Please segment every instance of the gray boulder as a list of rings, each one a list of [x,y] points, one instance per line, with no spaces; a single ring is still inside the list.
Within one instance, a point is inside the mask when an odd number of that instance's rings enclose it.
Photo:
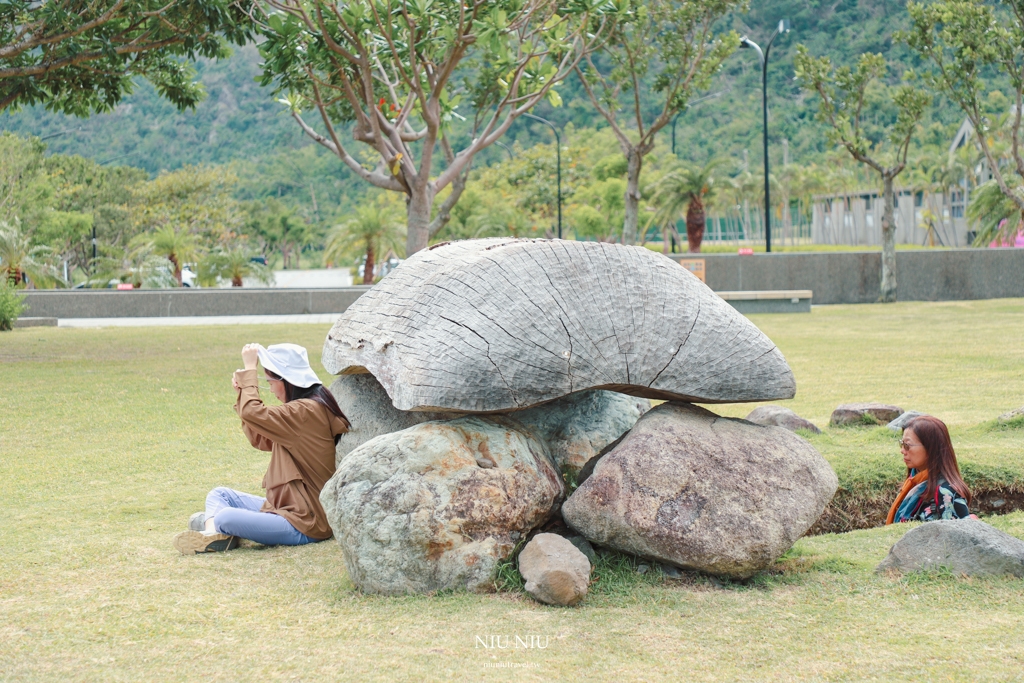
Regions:
[[[402,411],[395,408],[384,389],[372,374],[340,375],[330,386],[330,391],[351,424],[350,431],[340,436],[336,449],[336,460],[339,464],[342,458],[357,447],[378,436],[402,430],[423,422],[452,419],[461,415],[456,413]]]
[[[887,428],[895,432],[902,432],[905,427],[912,419],[925,415],[926,414],[910,410],[903,413],[888,423]]]
[[[837,426],[876,424],[887,424],[899,417],[904,411],[898,406],[876,403],[851,403],[838,406],[831,415],[830,424]]]
[[[591,475],[562,506],[564,521],[595,543],[681,567],[729,577],[746,578],[765,568],[786,551],[817,520],[837,489],[838,479],[826,461],[807,441],[785,429],[720,417],[700,407],[682,403],[664,403],[642,416],[622,442],[597,462]]]
[[[765,405],[754,409],[745,419],[750,422],[764,426],[778,426],[792,431],[801,430],[806,430],[819,435],[822,431],[808,420],[799,416],[792,410],[781,406],[773,405]]]
[[[557,534],[541,533],[530,540],[520,553],[518,560],[519,571],[525,580],[525,590],[541,603],[564,606],[575,605],[587,595],[591,565],[586,555],[567,539]]]
[[[428,422],[370,440],[347,455],[319,496],[341,549],[351,581],[363,592],[388,594],[421,593],[451,588],[481,592],[492,590],[497,564],[511,554],[516,539],[548,520],[564,496],[563,482],[542,444],[510,420],[497,416],[461,418],[445,422]]]
[[[961,520],[942,520],[925,523],[911,530],[892,547],[884,560],[877,566],[876,571],[895,570],[901,572],[908,572],[946,567],[957,574],[974,576],[1010,574],[1019,577],[1024,577],[1024,541],[1003,532],[979,520],[965,519]]]
[[[650,400],[610,391],[593,390],[576,393],[540,406],[510,414],[513,418],[546,443],[554,462],[562,472],[576,473],[593,457],[631,428],[640,416],[650,409]]]

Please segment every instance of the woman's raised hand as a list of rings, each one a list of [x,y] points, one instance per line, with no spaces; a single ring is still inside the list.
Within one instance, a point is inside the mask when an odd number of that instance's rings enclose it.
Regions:
[[[252,369],[256,369],[258,361],[258,351],[262,348],[260,344],[251,343],[244,346],[241,353],[243,362],[244,369],[248,370]]]

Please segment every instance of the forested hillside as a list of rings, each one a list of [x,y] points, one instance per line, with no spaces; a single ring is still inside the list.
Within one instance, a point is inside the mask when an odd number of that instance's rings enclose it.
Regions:
[[[40,107],[0,116],[0,129],[44,138],[51,153],[78,154],[103,163],[131,164],[152,173],[185,165],[263,159],[311,144],[267,90],[256,83],[260,59],[256,47],[248,45],[223,62],[202,62],[197,66],[209,96],[194,112],[179,113],[144,83],[113,112],[82,120],[47,113]],[[797,42],[805,43],[814,54],[830,54],[835,62],[849,64],[863,51],[883,52],[900,68],[910,65],[906,49],[891,44],[891,32],[907,23],[903,2],[884,0],[753,0],[749,13],[727,17],[727,25],[763,44],[780,18],[791,19],[792,32],[777,39],[770,56],[769,83],[772,153],[782,155],[781,139],[788,139],[790,159],[797,162],[818,159],[827,145],[818,125],[811,122],[817,102],[802,95],[793,79],[793,56]],[[720,93],[683,114],[677,123],[676,144],[679,156],[699,161],[711,154],[741,155],[746,148],[752,165],[760,162],[760,70],[755,52],[741,49],[729,60],[707,94]],[[562,125],[572,122],[576,128],[603,127],[604,121],[594,112],[577,80],[569,79],[560,88],[564,105],[556,109],[545,103],[536,112]],[[523,147],[549,139],[550,133],[540,124],[520,120],[509,133],[507,143],[518,140]],[[931,116],[955,129],[961,118],[958,110],[939,101]],[[502,158],[504,151],[497,147],[486,152],[484,163]],[[671,146],[670,134],[666,132],[659,144]],[[330,163],[316,171],[330,174]],[[276,186],[253,191],[280,191]],[[310,157],[303,157],[303,165],[308,167]]]
[[[207,263],[209,282],[246,265],[255,253],[282,267],[352,263],[399,246],[406,228],[401,196],[372,188],[304,134],[272,90],[258,85],[262,59],[256,46],[248,44],[223,61],[202,61],[196,66],[208,95],[192,112],[180,113],[144,82],[113,111],[82,120],[51,113],[39,107],[0,114],[0,194],[9,199],[0,203],[0,247],[27,259],[32,248],[45,249],[36,280],[79,282],[108,283],[108,277],[147,287],[166,275],[167,265],[153,255],[172,261],[176,280],[183,262]],[[881,52],[888,60],[890,85],[916,64],[905,47],[892,42],[892,32],[910,24],[904,3],[884,0],[753,0],[749,13],[726,15],[720,26],[764,45],[780,19],[788,18],[793,31],[778,38],[770,53],[769,93],[773,212],[782,244],[806,233],[813,196],[832,191],[859,192],[879,182],[845,152],[834,149],[816,118],[819,102],[795,81],[793,59],[798,43],[838,64],[852,65],[863,52]],[[643,165],[641,235],[667,240],[689,207],[688,190],[671,184],[714,167],[715,185],[695,223],[704,226],[705,215],[731,224],[737,238],[756,239],[763,220],[760,65],[755,51],[741,49],[729,57],[711,83],[677,119],[674,155],[671,126],[663,129]],[[543,236],[557,233],[557,159],[550,128],[520,117],[501,141],[476,156],[466,189],[436,240],[500,235]],[[553,121],[561,132],[563,227],[566,237],[615,241],[623,238],[626,161],[610,128],[593,108],[575,75],[558,87],[562,105],[554,108],[546,99],[534,112]],[[952,164],[946,150],[963,117],[960,109],[935,96],[915,138],[904,183],[942,194],[978,165],[967,157]],[[873,142],[896,116],[888,93],[878,84],[867,93],[865,129]],[[1004,116],[1010,101],[999,91],[988,95],[987,112]],[[451,133],[457,150],[467,144],[470,124],[454,121]],[[661,103],[640,99],[650,121]],[[364,163],[373,164],[373,155],[357,145],[352,148]],[[94,259],[91,236],[94,230],[98,246]]]

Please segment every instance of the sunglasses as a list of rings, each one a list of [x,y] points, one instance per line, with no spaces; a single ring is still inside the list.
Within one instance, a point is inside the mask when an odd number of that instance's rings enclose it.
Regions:
[[[921,445],[916,443],[911,443],[901,439],[898,443],[902,451],[903,450],[910,450],[915,447]]]

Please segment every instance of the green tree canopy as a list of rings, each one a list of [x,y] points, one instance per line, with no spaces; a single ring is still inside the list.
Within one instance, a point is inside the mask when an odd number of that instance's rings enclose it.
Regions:
[[[546,98],[559,102],[554,86],[571,72],[583,55],[602,39],[609,18],[628,8],[626,0],[491,0],[460,1],[358,0],[339,5],[323,0],[263,0],[267,13],[263,28],[264,84],[274,83],[300,126],[310,137],[331,151],[362,180],[376,187],[407,196],[407,253],[420,250],[444,227],[465,186],[466,174],[476,154],[500,138],[516,118]],[[452,135],[452,122],[463,117],[457,109],[463,98],[473,107],[473,121],[465,144],[459,145]],[[370,169],[343,138],[347,129],[355,142],[369,147]],[[319,133],[301,112],[310,107],[318,118]],[[435,212],[434,199],[448,187],[452,188]]]
[[[694,92],[707,87],[725,59],[739,46],[739,36],[733,31],[718,33],[715,27],[729,11],[746,9],[747,0],[650,0],[632,5],[627,20],[617,23],[604,50],[587,57],[586,64],[577,67],[576,71],[592,104],[613,129],[627,163],[627,182],[625,188],[622,241],[631,245],[637,238],[641,194],[639,183],[644,157],[654,149],[656,135],[684,108]],[[653,99],[659,103],[653,114],[649,114],[644,104]]]
[[[227,43],[244,44],[252,35],[245,7],[230,0],[6,0],[0,3],[0,111],[40,103],[50,110],[81,117],[113,108],[125,94],[132,92],[135,76],[149,80],[161,95],[181,109],[193,107],[204,95],[189,61],[201,57],[223,57],[228,54]]]
[[[890,90],[890,96],[897,114],[887,124],[870,130],[862,115],[872,87],[881,87],[878,82],[886,75],[887,65],[883,55],[867,53],[861,55],[855,67],[843,66],[835,69],[829,57],[814,57],[800,44],[795,62],[796,73],[805,88],[820,95],[818,120],[827,124],[829,141],[845,149],[856,160],[874,170],[881,177],[884,203],[881,229],[883,250],[880,301],[895,302],[897,293],[895,253],[894,179],[906,168],[908,152],[912,137],[931,99],[929,95],[906,83]]]

